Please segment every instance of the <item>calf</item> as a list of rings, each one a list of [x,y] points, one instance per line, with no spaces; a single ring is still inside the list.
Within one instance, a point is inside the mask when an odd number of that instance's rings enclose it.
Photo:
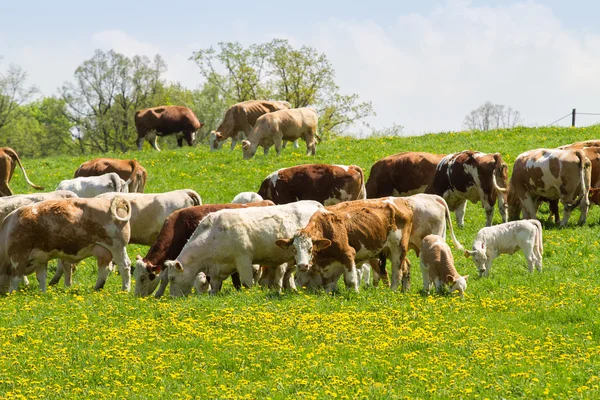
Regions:
[[[169,259],[175,259],[179,254],[199,224],[207,215],[223,209],[232,209],[252,207],[262,207],[274,204],[270,201],[264,201],[246,205],[238,204],[224,204],[206,205],[184,208],[174,212],[167,218],[154,242],[145,257],[137,256],[134,273],[136,279],[135,294],[139,296],[147,296],[154,292],[160,281],[161,285],[155,296],[161,298],[168,283],[167,278],[167,272],[164,266],[164,262]],[[232,279],[236,288],[241,286],[238,274],[233,274]],[[159,275],[160,279],[155,278]]]
[[[484,228],[479,231],[473,244],[473,250],[467,250],[464,256],[471,256],[478,269],[480,276],[488,276],[493,259],[497,257],[501,254],[513,254],[520,248],[523,252],[527,260],[529,272],[533,272],[534,267],[541,272],[542,268],[542,255],[543,251],[541,223],[536,220],[531,219],[527,220],[515,221]]]
[[[75,193],[65,190],[54,191],[54,192],[35,194],[28,194],[0,197],[0,222],[10,213],[20,207],[40,202],[46,200],[53,200],[78,197]]]
[[[253,285],[254,271],[252,264],[258,264],[277,269],[276,285],[281,291],[286,270],[282,265],[294,259],[293,251],[282,249],[275,245],[276,240],[282,237],[288,237],[307,224],[310,218],[322,205],[313,201],[301,201],[290,204],[270,207],[224,210],[218,211],[205,217],[200,223],[194,233],[175,260],[163,263],[168,268],[171,296],[180,296],[189,294],[194,281],[199,272],[203,272],[211,279],[211,293],[217,293],[222,281],[236,271],[240,274],[241,283],[249,288]],[[291,280],[292,289],[296,288]]]
[[[117,192],[128,193],[128,188],[129,182],[122,179],[115,173],[108,173],[100,176],[80,177],[68,180],[61,181],[55,190],[69,190],[75,193],[80,197],[85,198],[92,198],[104,193]]]
[[[258,193],[262,198],[271,200],[276,204],[285,204],[301,200],[314,200],[326,205],[332,205],[340,202],[367,198],[364,183],[364,174],[362,169],[354,165],[306,164],[293,167],[280,169],[272,173],[263,180]]]
[[[242,192],[237,195],[234,198],[231,203],[234,204],[244,204],[263,201],[263,198],[258,193],[252,192]]]
[[[131,216],[131,207],[128,201],[118,196],[111,200],[105,199],[83,199],[77,198],[45,201],[17,209],[6,217],[0,230],[0,292],[5,293],[7,289],[13,290],[21,277],[35,272],[42,291],[46,290],[47,264],[49,260],[57,258],[76,263],[87,257],[95,256],[98,264],[98,279],[95,286],[96,291],[103,287],[111,267],[111,261],[115,262],[119,267],[122,278],[122,289],[128,291],[130,287],[130,261],[126,252],[126,246],[129,240],[130,231],[129,220]],[[69,286],[71,282],[70,269],[65,269],[65,285]],[[7,288],[10,279],[11,287]]]
[[[138,192],[143,194],[148,175],[146,169],[142,167],[140,163],[136,160],[125,160],[110,158],[97,158],[85,162],[81,164],[75,173],[74,178],[80,177],[99,176],[104,174],[113,172],[118,174],[121,179],[129,182],[129,192],[132,193]]]
[[[444,238],[437,235],[427,235],[423,240],[421,246],[420,264],[423,280],[424,293],[429,294],[432,282],[434,284],[438,293],[442,292],[442,286],[445,284],[450,286],[450,293],[457,290],[462,298],[467,287],[467,280],[469,276],[460,276],[457,272],[454,265],[454,259],[451,251]]]
[[[503,162],[500,153],[488,154],[475,151],[465,150],[465,151],[448,155],[441,160],[437,166],[435,176],[425,192],[442,196],[449,206],[450,210],[455,211],[459,227],[464,227],[464,217],[467,199],[473,203],[481,202],[486,214],[486,226],[491,226],[493,218],[493,210],[494,204],[498,199],[498,208],[504,223],[507,219],[506,189],[499,186],[498,182],[504,185],[507,180],[507,165]]]
[[[396,290],[402,280],[404,290],[408,289],[409,277],[408,271],[401,271],[409,244],[413,220],[413,214],[409,207],[400,205],[389,199],[361,200],[341,203],[316,212],[305,227],[299,230],[289,239],[280,239],[275,243],[283,249],[293,248],[295,252],[295,260],[299,272],[317,268],[320,273],[327,291],[333,290],[338,279],[343,273],[346,286],[351,290],[358,291],[358,284],[356,272],[356,264],[379,256],[382,252],[389,255],[392,261],[392,289]]]

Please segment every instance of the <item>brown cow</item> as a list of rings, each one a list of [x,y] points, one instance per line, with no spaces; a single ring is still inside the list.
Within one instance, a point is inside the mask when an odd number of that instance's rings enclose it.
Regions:
[[[445,199],[451,211],[455,211],[459,227],[464,227],[464,216],[467,200],[476,203],[481,201],[486,213],[486,226],[492,225],[494,203],[498,200],[498,208],[503,222],[507,222],[507,212],[506,189],[499,186],[498,182],[506,187],[508,166],[503,161],[499,153],[489,154],[476,151],[466,150],[461,152],[448,155],[442,159],[439,163],[433,180],[427,188],[426,193],[439,195]]]
[[[160,232],[145,257],[137,256],[136,267],[134,273],[136,279],[135,294],[139,296],[148,296],[155,290],[160,280],[161,285],[155,296],[158,297],[162,296],[168,283],[164,266],[166,260],[175,260],[203,218],[209,214],[224,209],[229,209],[253,207],[261,207],[275,205],[270,201],[265,201],[246,204],[223,204],[203,205],[185,208],[174,212],[166,219]],[[236,273],[231,277],[237,290],[241,285],[239,275]],[[159,273],[161,279],[155,279]]]
[[[326,205],[331,205],[339,202],[366,198],[366,191],[364,185],[364,174],[361,168],[354,165],[307,164],[294,167],[280,169],[272,173],[263,180],[258,193],[262,198],[271,200],[276,204],[285,204],[301,200],[314,200]]]
[[[286,110],[277,111],[263,115],[257,120],[256,124],[250,133],[247,140],[243,140],[243,155],[244,159],[249,159],[253,157],[259,145],[264,148],[264,155],[268,154],[270,147],[274,145],[277,155],[280,155],[282,140],[294,141],[300,138],[304,139],[306,143],[307,155],[316,155],[318,116],[316,109],[306,107]]]
[[[13,191],[9,188],[9,182],[13,175],[16,165],[18,164],[23,173],[26,182],[36,190],[44,190],[44,188],[33,183],[29,179],[23,166],[22,165],[18,155],[12,148],[4,147],[0,149],[0,196],[9,196],[13,195]]]
[[[445,284],[450,285],[450,293],[457,290],[462,298],[467,287],[467,280],[470,275],[462,276],[456,271],[454,264],[454,259],[451,250],[442,237],[437,235],[428,235],[422,240],[420,262],[424,288],[425,293],[429,294],[432,282],[439,294]]]
[[[438,163],[445,157],[445,155],[422,152],[405,152],[393,155],[380,159],[372,166],[369,177],[366,184],[367,198],[377,198],[389,196],[406,196],[418,193],[423,193],[429,184],[433,181]]]
[[[305,228],[300,230],[291,239],[278,239],[275,244],[284,249],[294,246],[296,264],[299,272],[310,272],[313,268],[319,271],[328,292],[334,288],[339,276],[343,274],[346,287],[358,292],[358,284],[355,264],[375,258],[382,254],[388,255],[392,262],[392,290],[396,290],[401,280],[404,292],[408,289],[410,276],[408,271],[404,271],[406,254],[408,250],[413,221],[413,214],[410,208],[385,198],[377,200],[359,200],[337,204],[318,211],[313,215]]]
[[[119,266],[123,285],[122,289],[128,291],[130,284],[130,262],[126,250],[130,234],[131,207],[128,201],[117,195],[113,200],[94,198],[89,199],[77,198],[45,201],[17,209],[5,218],[0,231],[0,292],[5,293],[10,279],[11,283],[9,290],[13,290],[21,277],[36,272],[41,291],[46,291],[47,262],[57,258],[71,262],[78,262],[85,258],[92,256],[96,257],[98,265],[98,278],[95,289],[102,288],[111,269],[111,260]],[[65,285],[69,286],[71,282],[71,269],[65,268]]]
[[[184,138],[190,147],[193,145],[196,131],[203,126],[190,108],[181,106],[160,106],[136,111],[135,116],[135,123],[138,135],[137,143],[138,151],[142,149],[144,138],[148,141],[156,151],[160,151],[156,141],[156,136],[163,136],[176,133],[178,146],[182,147]]]
[[[148,173],[137,160],[123,160],[111,158],[96,158],[82,163],[74,174],[75,178],[80,177],[99,176],[104,174],[113,172],[118,174],[121,179],[129,182],[129,193],[143,193],[145,185],[147,181]]]
[[[285,101],[249,100],[232,105],[226,112],[223,121],[216,130],[210,133],[209,140],[211,151],[218,150],[228,138],[232,138],[231,150],[234,149],[239,138],[237,133],[242,132],[248,137],[258,118],[265,114],[276,111],[291,108],[291,104]]]
[[[581,212],[579,224],[585,223],[589,206],[588,194],[591,180],[591,164],[583,150],[541,149],[534,149],[521,154],[515,159],[510,185],[510,189],[519,200],[516,204],[509,204],[509,213],[512,218],[520,213],[519,206],[523,213],[523,219],[534,219],[536,215],[538,200],[541,196],[551,200],[560,200],[564,205],[564,215],[560,225],[565,226],[573,209],[579,205]]]

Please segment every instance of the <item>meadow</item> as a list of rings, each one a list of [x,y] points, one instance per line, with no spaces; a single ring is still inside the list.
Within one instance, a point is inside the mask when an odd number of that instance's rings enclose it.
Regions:
[[[412,281],[409,293],[392,293],[387,287],[364,288],[357,294],[347,292],[341,283],[338,295],[304,292],[279,294],[258,288],[236,292],[229,282],[218,296],[192,296],[182,299],[137,298],[120,290],[120,279],[114,274],[100,293],[92,290],[96,277],[95,263],[91,258],[79,264],[72,288],[65,290],[62,282],[42,295],[33,276],[29,287],[0,299],[0,398],[74,398],[246,398],[250,399],[319,398],[527,398],[600,398],[600,320],[598,259],[600,207],[592,207],[586,226],[577,226],[578,210],[573,213],[568,227],[561,229],[544,222],[544,272],[529,274],[522,253],[496,258],[489,278],[478,279],[474,263],[455,250],[458,273],[470,275],[465,299],[447,295],[421,296],[422,281],[417,259],[411,251]],[[448,153],[469,149],[499,153],[510,166],[519,153],[533,148],[552,147],[581,140],[600,138],[600,125],[586,128],[518,128],[498,132],[452,133],[405,138],[337,139],[321,143],[314,158],[305,156],[303,141],[298,150],[289,146],[280,157],[259,155],[249,161],[242,160],[241,148],[210,153],[207,145],[157,152],[146,150],[105,156],[138,159],[149,172],[147,193],[190,187],[200,193],[205,204],[228,202],[240,191],[256,191],[264,177],[278,168],[317,162],[360,165],[368,176],[372,163],[385,156],[406,150]],[[23,160],[31,180],[51,190],[63,179],[70,178],[80,163],[97,155]],[[457,229],[457,238],[468,247],[486,221],[481,205],[468,204],[464,229]],[[10,185],[16,193],[31,193],[18,170]],[[130,258],[145,254],[147,247],[131,245],[128,249]],[[538,216],[544,221],[549,217],[545,204]],[[501,222],[496,209],[494,223]]]

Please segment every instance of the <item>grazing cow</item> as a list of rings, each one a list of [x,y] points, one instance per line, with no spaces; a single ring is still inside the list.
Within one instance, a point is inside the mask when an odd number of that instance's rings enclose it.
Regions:
[[[488,276],[493,260],[502,254],[514,254],[518,249],[522,250],[527,260],[529,272],[533,272],[534,266],[540,273],[542,269],[542,257],[543,249],[541,224],[538,220],[528,219],[529,220],[514,221],[490,227],[482,228],[478,233],[473,244],[472,250],[465,251],[465,257],[472,256],[474,262],[478,269],[479,276]]]
[[[508,216],[508,221],[513,221],[521,219],[521,208],[520,201],[517,195],[515,190],[511,190],[509,185],[507,192]],[[551,200],[547,198],[543,197],[539,197],[536,203],[536,215],[539,207],[542,202],[547,202],[549,205],[549,220],[552,221],[552,219],[557,226],[560,222],[560,218],[558,206],[558,200]]]
[[[327,292],[334,290],[337,280],[343,274],[346,287],[354,291],[358,291],[358,282],[356,272],[356,264],[378,257],[382,253],[389,255],[392,261],[392,289],[396,291],[401,279],[403,290],[407,290],[409,281],[409,271],[402,270],[408,249],[413,220],[412,210],[391,198],[373,200],[359,200],[337,204],[316,212],[305,227],[297,231],[289,238],[277,240],[276,244],[283,249],[294,249],[296,263],[299,273],[315,269],[319,271]]]
[[[210,133],[209,140],[211,151],[219,150],[228,138],[232,138],[231,149],[233,152],[238,140],[244,140],[242,133],[248,137],[258,118],[265,114],[276,111],[291,108],[291,104],[285,101],[249,100],[232,105],[226,112],[223,121],[216,130]],[[293,143],[297,148],[297,142]]]
[[[263,201],[263,198],[258,193],[252,192],[242,192],[237,195],[234,198],[231,203],[234,204],[244,204]]]
[[[467,280],[470,275],[462,276],[456,271],[454,264],[454,259],[451,251],[444,238],[437,235],[428,235],[422,241],[421,248],[420,263],[423,281],[424,293],[429,294],[431,287],[431,282],[435,285],[437,292],[440,293],[444,284],[449,285],[451,293],[457,290],[462,298],[467,287]]]
[[[445,155],[420,152],[404,152],[386,157],[378,161],[372,166],[369,177],[366,184],[367,198],[377,198],[391,196],[406,196],[424,192],[429,184],[433,181],[438,163],[445,157]]]
[[[135,294],[139,296],[147,296],[154,292],[160,280],[161,286],[155,296],[161,297],[168,283],[164,262],[177,257],[195,230],[202,219],[211,213],[224,209],[232,209],[252,207],[261,207],[274,205],[270,200],[246,205],[238,204],[226,204],[204,205],[185,208],[174,212],[167,218],[154,242],[145,257],[138,256],[134,271],[134,275],[136,279]],[[233,274],[232,278],[236,287],[240,287],[239,275]],[[161,279],[155,279],[158,274]]]
[[[302,138],[306,141],[307,155],[316,155],[318,115],[315,109],[309,108],[298,108],[296,109],[282,110],[266,114],[260,117],[256,122],[256,124],[250,133],[247,140],[243,140],[243,155],[245,159],[249,159],[253,157],[259,145],[263,147],[264,151],[264,155],[267,155],[270,147],[274,145],[278,156],[280,156],[282,140],[292,141]]]
[[[272,173],[263,180],[258,193],[262,198],[271,200],[276,204],[285,204],[301,200],[314,200],[326,205],[331,205],[339,202],[366,198],[366,191],[364,185],[364,175],[362,169],[354,165],[307,164],[294,167],[280,169]]]
[[[68,190],[76,193],[79,197],[86,198],[92,198],[104,193],[115,192],[128,193],[129,182],[122,180],[117,173],[108,173],[100,176],[80,177],[68,180],[61,181],[55,190]]]
[[[585,223],[590,202],[588,196],[591,180],[591,163],[582,150],[536,149],[521,154],[515,159],[509,191],[515,191],[511,196],[515,196],[518,200],[509,205],[509,212],[511,219],[517,217],[522,209],[524,219],[531,219],[536,217],[538,201],[541,197],[551,200],[560,200],[564,205],[564,216],[559,226],[565,226],[568,221],[573,209],[579,205],[581,212],[579,224]]]
[[[46,193],[8,196],[0,198],[0,222],[10,213],[20,207],[36,203],[47,200],[55,200],[69,198],[75,198],[79,197],[73,192],[64,190],[57,191]]]
[[[124,160],[109,158],[96,158],[81,164],[75,173],[74,178],[80,177],[99,176],[108,173],[113,172],[118,174],[121,179],[129,182],[129,193],[143,193],[148,175],[147,171],[141,165],[137,160]]]
[[[486,226],[492,226],[494,204],[498,199],[498,209],[504,223],[507,219],[507,212],[506,189],[499,186],[498,182],[505,186],[507,179],[507,165],[503,161],[499,153],[489,154],[474,151],[466,150],[462,152],[451,154],[443,158],[439,163],[433,180],[427,188],[426,193],[441,195],[449,206],[450,210],[455,211],[459,227],[464,227],[464,216],[467,199],[473,203],[481,202],[486,214]]]
[[[0,231],[0,292],[12,291],[19,282],[21,277],[35,272],[42,291],[46,290],[47,261],[57,258],[71,262],[78,262],[85,258],[92,256],[96,257],[98,265],[98,279],[95,286],[96,291],[104,286],[113,261],[118,265],[122,280],[122,289],[128,291],[130,287],[130,261],[127,255],[126,246],[129,240],[131,208],[129,202],[118,195],[111,200],[98,198],[88,199],[77,198],[45,201],[17,209],[6,217]],[[70,269],[65,269],[65,285],[70,287],[71,281]],[[9,279],[12,285],[8,289]]]
[[[197,274],[203,271],[211,280],[211,294],[217,293],[223,280],[237,271],[244,286],[249,287],[253,285],[254,272],[253,263],[277,269],[274,283],[281,291],[285,275],[290,277],[290,289],[296,289],[287,264],[295,258],[292,249],[284,250],[274,244],[279,238],[292,236],[297,230],[305,226],[316,211],[324,207],[315,201],[301,201],[290,204],[276,206],[218,211],[209,215],[202,220],[194,233],[175,260],[164,263],[168,270],[171,296],[180,296],[189,294]]]
[[[183,139],[185,139],[189,146],[192,146],[195,139],[196,131],[204,125],[199,122],[193,111],[187,107],[179,106],[160,106],[136,111],[134,120],[138,135],[137,144],[139,150],[141,150],[145,138],[155,150],[160,151],[156,141],[157,136],[163,136],[171,134],[176,134],[179,148],[183,146]]]
[[[44,188],[33,183],[29,179],[17,153],[12,148],[6,147],[2,147],[0,150],[0,196],[11,196],[13,193],[9,186],[9,182],[13,175],[16,165],[18,165],[22,171],[26,182],[36,190],[44,190]]]

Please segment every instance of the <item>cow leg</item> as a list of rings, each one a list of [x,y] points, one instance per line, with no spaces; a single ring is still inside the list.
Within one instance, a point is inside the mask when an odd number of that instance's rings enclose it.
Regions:
[[[289,264],[287,269],[286,267],[286,271],[284,277],[284,287],[286,287],[290,290],[294,292],[298,291],[297,290],[296,286],[293,271],[294,273],[295,268],[289,268]]]
[[[579,222],[578,220],[579,225],[581,225],[585,224],[590,205],[589,197],[587,192],[582,195],[582,198],[580,204],[580,210],[581,212]]]
[[[433,282],[436,289],[436,292],[439,294],[443,293],[442,292],[443,285],[439,277],[435,277]]]
[[[564,206],[564,213],[563,218],[559,226],[561,227],[565,227],[567,224],[573,209],[573,208],[566,204]]]
[[[389,278],[386,267],[386,257],[381,254],[379,259],[373,259],[369,260],[369,263],[373,272],[373,286],[377,287],[380,279],[382,280],[385,285],[389,287],[390,283]]]
[[[10,275],[6,274],[1,274],[0,277],[0,294],[4,295],[5,294],[8,292],[10,283]]]
[[[466,209],[467,201],[466,199],[460,202],[457,207],[455,211],[455,214],[457,219],[457,223],[459,228],[464,228],[464,217]]]
[[[232,283],[234,287],[236,290],[240,290],[241,288],[241,282],[239,273],[236,270],[231,276]]]
[[[283,140],[282,143],[282,149],[285,149],[288,141],[287,140]]]
[[[491,269],[493,259],[490,257],[488,257],[486,261],[486,265],[485,266],[486,268],[483,274],[484,277],[488,277]]]
[[[360,272],[359,283],[359,285],[361,281],[364,282],[366,287],[370,287],[371,284],[370,279],[371,272],[371,268],[370,263],[366,262],[361,265],[360,269],[357,270],[357,272]]]
[[[157,136],[155,132],[151,132],[146,135],[146,138],[151,145],[156,151],[160,151],[160,149],[157,144]]]
[[[278,156],[281,154],[281,145],[282,139],[281,135],[275,135],[275,137],[273,139],[275,149]]]
[[[528,265],[528,272],[533,273],[535,267],[537,263],[536,264],[537,259],[534,254],[533,248],[534,244],[526,242],[521,245],[521,249],[526,257],[526,258]]]
[[[293,141],[293,147],[297,149],[298,147],[299,149],[299,142],[298,144],[299,139],[297,139]]]
[[[523,219],[534,219],[536,218],[537,200],[532,197],[529,193],[527,193],[524,198],[521,202],[522,209]]]
[[[61,271],[64,272],[64,283],[66,289],[72,285],[72,280],[73,264],[70,263],[62,260],[58,260],[57,269],[57,273],[58,271],[58,265],[62,266],[61,267]],[[54,280],[54,276],[53,279],[51,280]]]
[[[126,251],[126,247],[121,248],[111,249],[110,254],[111,252],[113,262],[117,265],[122,278],[122,290],[129,292],[131,285],[131,262],[128,256]]]
[[[183,139],[185,138],[181,137],[178,137],[177,139],[177,143],[178,147],[183,147]]]
[[[356,266],[354,262],[352,262],[345,266],[344,271],[344,281],[347,289],[349,289],[357,293],[359,292]]]
[[[25,286],[29,286],[30,283],[27,277],[28,276],[22,276],[22,281]]]
[[[94,290],[99,290],[103,288],[110,273],[113,269],[113,265],[112,262],[108,261],[107,258],[101,257],[97,257],[98,271],[98,276],[97,281],[94,287]]]
[[[58,259],[57,262],[57,267],[55,273],[50,281],[49,285],[52,286],[58,284],[60,280],[63,275],[64,268],[63,264],[63,260]]]
[[[232,136],[231,138],[231,142],[230,151],[234,151],[234,150],[236,146],[238,141],[236,136]]]
[[[145,139],[144,137],[138,137],[137,142],[137,147],[140,152],[142,149],[143,143]]]
[[[266,146],[262,148],[264,149],[263,150],[264,156],[267,156],[269,152],[271,146]]]
[[[12,276],[14,277],[10,277],[9,282],[10,280],[8,291],[8,293],[12,293],[17,290],[19,289],[19,287],[21,280],[21,276]]]
[[[41,263],[36,269],[36,277],[39,283],[40,290],[45,293],[47,289],[46,281],[47,283],[47,263]]]
[[[492,226],[493,220],[493,211],[494,213],[493,205],[485,204],[484,203],[484,207],[486,215],[486,227]]]
[[[212,277],[210,280],[210,288],[209,295],[213,296],[217,294],[221,289],[223,280],[219,277]]]
[[[422,259],[420,259],[420,265],[422,274],[423,286],[423,290],[425,295],[428,295],[430,290],[429,271],[428,266],[424,263]]]
[[[274,278],[272,283],[271,286],[276,289],[281,293],[283,288],[284,279],[287,267],[287,263],[283,263],[285,264],[278,265],[275,269]]]
[[[237,259],[236,260],[236,268],[239,274],[242,285],[247,288],[251,288],[253,285],[253,273],[252,260],[248,258],[242,257]]]
[[[501,217],[503,223],[506,223],[508,220],[508,205],[505,198],[505,194],[499,193],[498,196],[497,205],[499,213]]]
[[[159,298],[163,296],[168,285],[168,270],[164,268],[163,268],[160,273],[158,279],[160,279],[160,283],[157,291],[154,296],[156,297],[154,298]]]

